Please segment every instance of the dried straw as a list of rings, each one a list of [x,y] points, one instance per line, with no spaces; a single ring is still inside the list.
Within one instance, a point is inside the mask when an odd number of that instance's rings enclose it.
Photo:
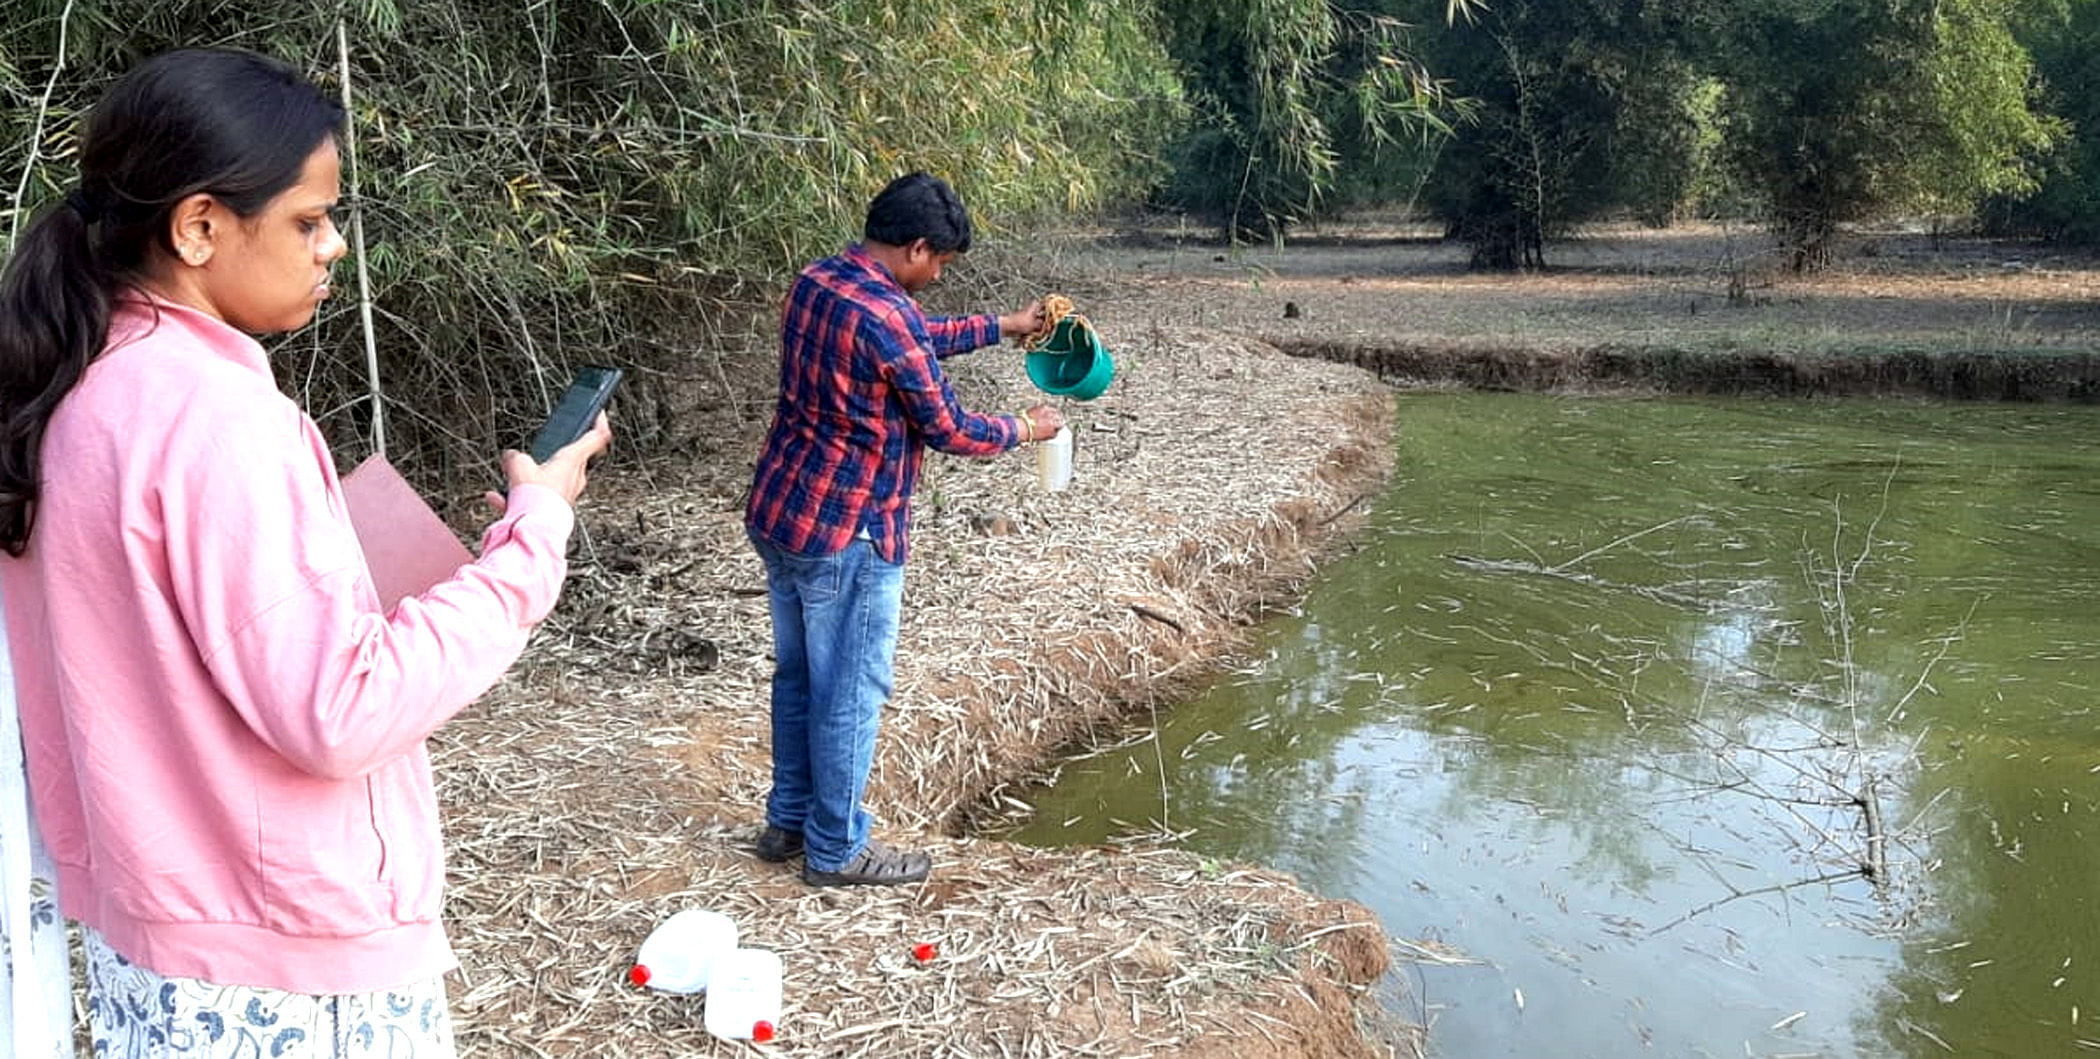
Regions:
[[[1414,1036],[1382,1019],[1367,990],[1386,967],[1386,936],[1365,909],[1311,895],[1281,874],[1211,867],[1188,853],[1151,849],[1037,851],[950,833],[1065,750],[1186,686],[1227,658],[1256,610],[1293,587],[1389,466],[1390,400],[1367,375],[1211,333],[1108,334],[1120,377],[1101,400],[1064,407],[1078,437],[1075,484],[1065,493],[1040,493],[1027,453],[984,462],[932,457],[919,493],[896,681],[869,796],[885,837],[933,851],[935,874],[923,887],[819,892],[747,853],[768,782],[766,699],[770,642],[761,568],[741,535],[741,493],[770,408],[766,360],[746,357],[740,381],[710,370],[688,381],[698,434],[723,446],[682,468],[609,466],[595,477],[566,599],[511,678],[436,740],[454,878],[448,915],[466,969],[455,1001],[465,1053],[512,1056],[733,1054],[754,1047],[715,1042],[702,1031],[701,1001],[637,991],[621,975],[651,925],[682,906],[707,906],[731,915],[747,943],[780,951],[787,971],[783,1037],[764,1051],[819,1056],[1416,1055]],[[1035,399],[1011,349],[950,362],[972,407],[1014,410]],[[909,956],[916,942],[937,943],[940,956],[923,966]]]

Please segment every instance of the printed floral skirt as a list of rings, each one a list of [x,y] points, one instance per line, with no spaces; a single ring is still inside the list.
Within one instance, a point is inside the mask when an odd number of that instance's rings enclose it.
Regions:
[[[96,1059],[454,1059],[452,1027],[441,978],[401,989],[354,995],[314,996],[253,987],[224,986],[188,978],[167,978],[124,960],[95,931],[82,929],[87,978],[88,1026]]]

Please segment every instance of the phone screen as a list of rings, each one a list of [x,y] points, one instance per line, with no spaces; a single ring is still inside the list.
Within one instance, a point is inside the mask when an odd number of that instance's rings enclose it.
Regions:
[[[623,376],[622,369],[598,366],[581,367],[574,380],[558,401],[552,413],[533,438],[528,451],[535,462],[544,463],[560,449],[581,437],[589,430]]]

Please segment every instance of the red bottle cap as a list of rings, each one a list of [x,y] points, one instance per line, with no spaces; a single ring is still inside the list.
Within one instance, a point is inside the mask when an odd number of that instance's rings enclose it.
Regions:
[[[645,965],[637,964],[631,968],[628,976],[635,986],[646,986],[652,977],[651,973]]]
[[[938,954],[937,946],[931,943],[919,943],[912,948],[911,952],[914,959],[920,963],[931,962]]]
[[[756,1042],[763,1043],[773,1041],[775,1034],[775,1029],[771,1021],[757,1020],[753,1026],[751,1039]]]

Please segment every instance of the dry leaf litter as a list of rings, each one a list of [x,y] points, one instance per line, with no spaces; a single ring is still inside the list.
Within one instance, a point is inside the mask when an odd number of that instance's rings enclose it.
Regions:
[[[768,782],[766,703],[770,641],[762,568],[742,535],[741,497],[771,410],[771,359],[749,355],[736,372],[696,371],[690,411],[703,451],[677,468],[607,464],[584,501],[565,599],[511,676],[434,740],[450,849],[449,924],[465,968],[453,986],[463,1054],[494,1056],[1293,1056],[1417,1055],[1418,1039],[1371,995],[1387,964],[1387,936],[1365,908],[1307,893],[1285,875],[1146,846],[1043,851],[963,835],[965,823],[1014,805],[1008,787],[1044,775],[1060,753],[1106,738],[1226,660],[1263,604],[1288,597],[1390,469],[1391,400],[1369,375],[1217,333],[1162,329],[1120,334],[1107,327],[1118,378],[1098,401],[1062,404],[1077,437],[1074,485],[1060,494],[1039,491],[1030,450],[980,462],[930,454],[917,499],[893,702],[886,711],[868,797],[883,838],[933,851],[933,877],[918,887],[817,890],[749,854]],[[624,978],[635,948],[654,924],[682,907],[714,908],[736,920],[743,943],[782,954],[786,1003],[778,1039],[767,1046],[715,1041],[702,1030],[702,1000],[640,991]],[[1012,411],[1039,400],[1011,346],[949,361],[959,394],[972,409]],[[911,958],[922,941],[939,947],[929,963]]]

